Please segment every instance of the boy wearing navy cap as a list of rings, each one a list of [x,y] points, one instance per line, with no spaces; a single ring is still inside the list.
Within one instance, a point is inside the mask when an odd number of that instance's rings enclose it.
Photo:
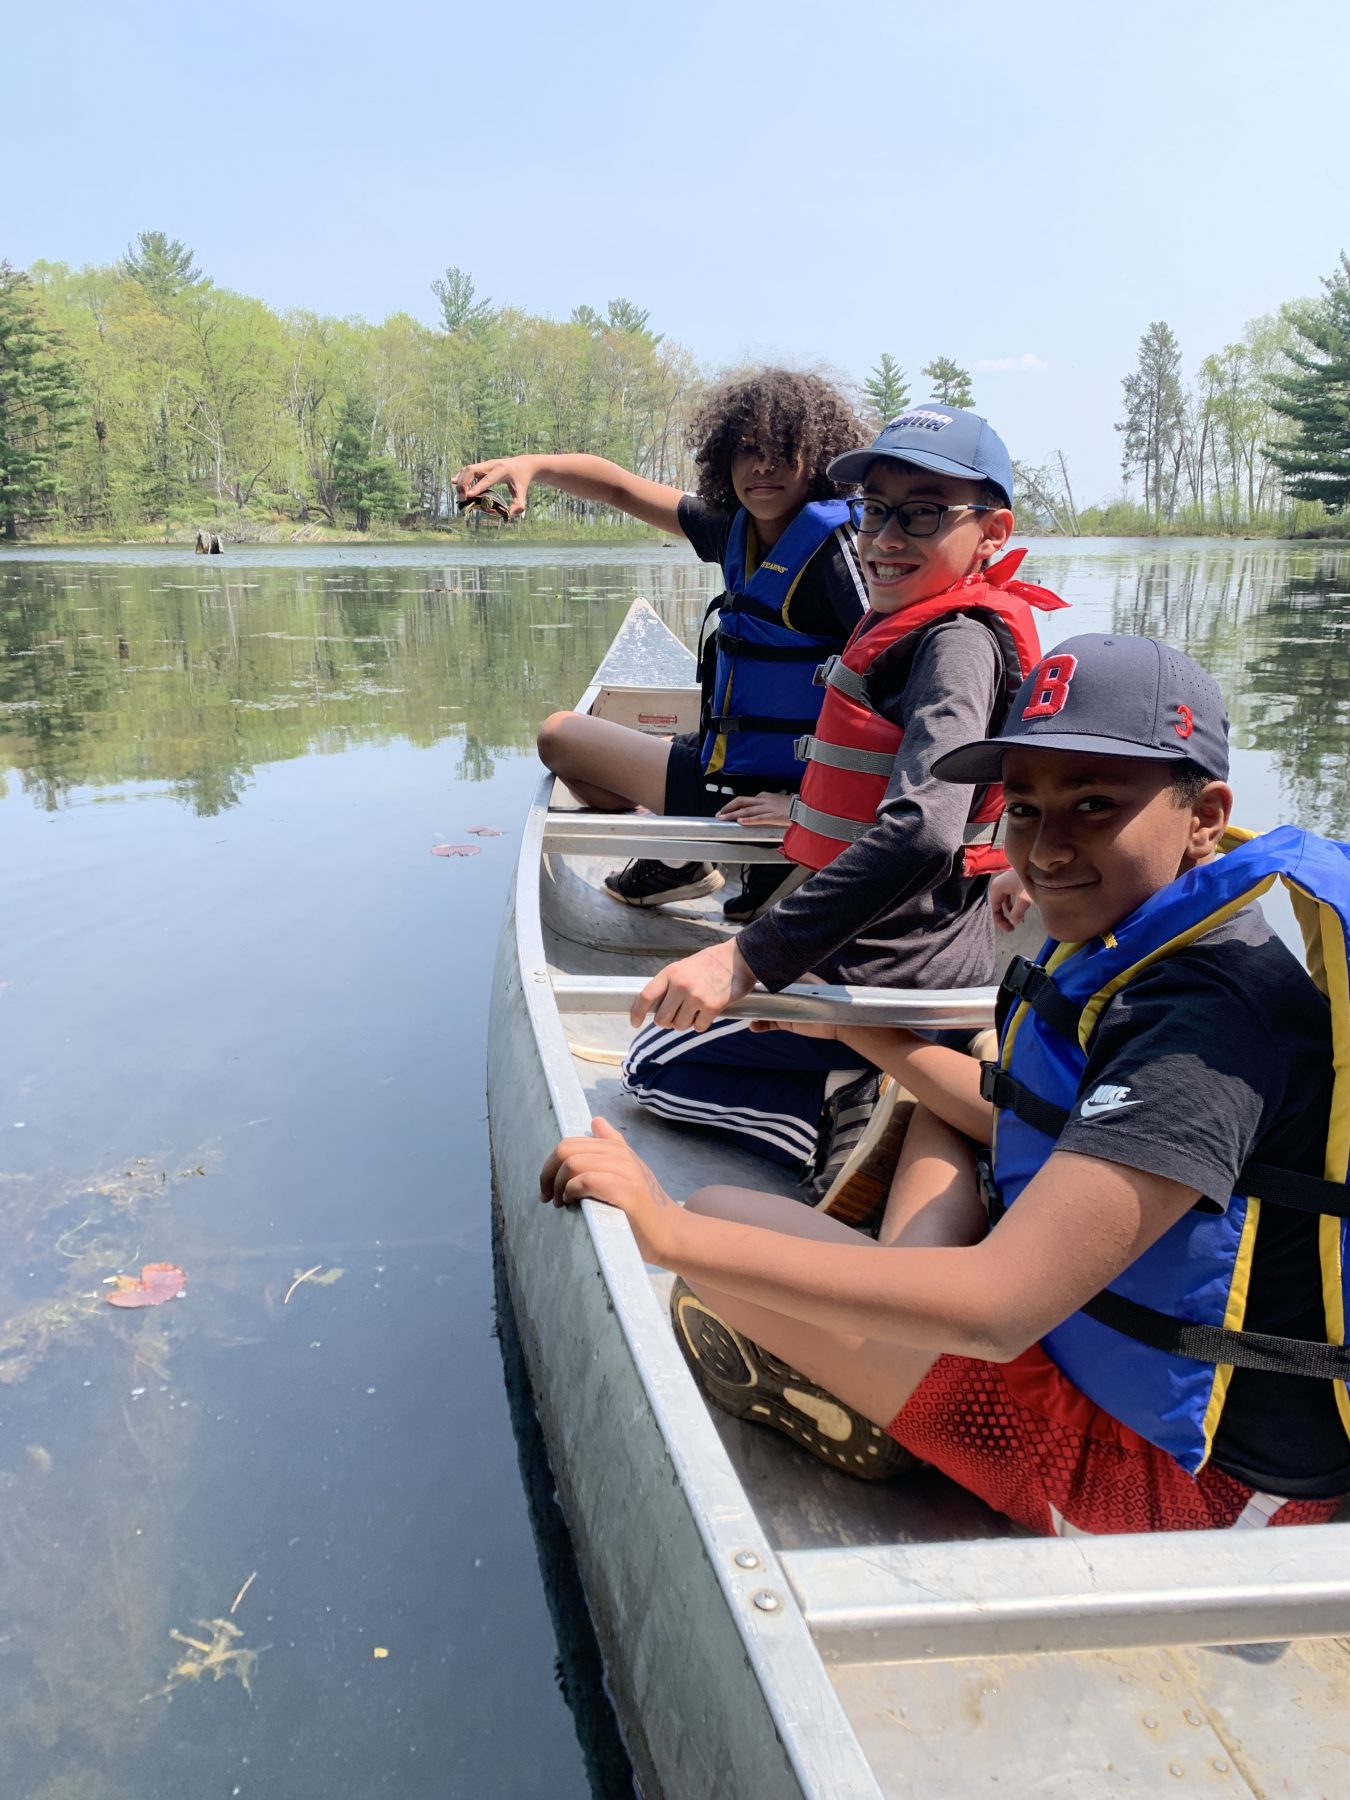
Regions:
[[[637,1027],[650,1009],[655,1022],[637,1034],[624,1068],[625,1090],[664,1116],[719,1130],[799,1173],[815,1159],[816,1188],[822,1193],[865,1125],[877,1078],[841,1048],[750,1038],[743,1021],[718,1021],[724,1007],[759,982],[774,992],[809,973],[824,981],[902,987],[980,986],[994,978],[993,928],[984,897],[989,873],[1006,865],[992,839],[1001,809],[996,783],[964,790],[933,779],[933,764],[943,752],[996,728],[1039,650],[1033,610],[1062,606],[1056,597],[1013,578],[1023,553],[1000,557],[1013,530],[1011,456],[996,432],[980,415],[930,401],[893,419],[872,444],[837,457],[828,467],[833,480],[862,485],[851,506],[870,606],[843,650],[817,673],[826,690],[818,724],[796,747],[807,768],[783,848],[809,878],[731,940],[665,967],[645,988],[632,1018]],[[772,816],[762,795],[732,802],[723,813],[754,824]]]
[[[920,1099],[877,1243],[779,1197],[720,1187],[677,1207],[603,1120],[594,1138],[565,1140],[542,1173],[543,1197],[567,1202],[588,1194],[625,1210],[646,1256],[679,1272],[673,1306],[677,1336],[704,1391],[729,1410],[778,1427],[851,1472],[892,1473],[904,1452],[936,1466],[1029,1529],[1043,1534],[1286,1524],[1330,1519],[1350,1487],[1350,1352],[1345,1348],[1348,1074],[1333,1075],[1332,1033],[1345,1060],[1350,851],[1289,827],[1240,843],[1229,832],[1227,721],[1218,687],[1189,659],[1153,639],[1091,635],[1070,639],[1040,661],[1019,692],[1001,732],[946,753],[934,773],[957,784],[1001,778],[1006,794],[1008,855],[1052,936],[1040,959],[1010,969],[998,1060],[981,1074],[964,1057],[887,1032],[844,1032],[863,1055],[900,1071]],[[1268,927],[1254,898],[1281,875],[1304,907],[1327,988],[1321,992]]]

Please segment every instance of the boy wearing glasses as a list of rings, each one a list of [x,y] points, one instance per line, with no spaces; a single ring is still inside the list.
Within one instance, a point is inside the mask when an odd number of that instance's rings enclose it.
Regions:
[[[718,1021],[721,1011],[759,982],[774,992],[809,973],[826,981],[899,987],[961,987],[987,984],[994,977],[993,927],[985,896],[987,874],[1006,865],[991,839],[1002,807],[997,788],[954,788],[933,778],[932,763],[947,750],[998,730],[1011,697],[1040,655],[1033,610],[1063,606],[1056,596],[1013,579],[1021,555],[999,559],[1013,531],[1011,458],[1001,439],[981,416],[931,401],[894,419],[871,445],[836,458],[827,471],[836,482],[861,482],[862,494],[851,502],[870,605],[839,657],[822,667],[826,695],[816,732],[797,746],[808,767],[783,848],[811,877],[730,941],[669,965],[650,981],[633,1009],[637,1027],[651,1010],[655,1021],[635,1038],[623,1071],[626,1091],[664,1115],[722,1130],[796,1171],[813,1164],[820,1189],[867,1120],[876,1078],[858,1062],[841,1067],[840,1046],[748,1032],[743,1021]]]

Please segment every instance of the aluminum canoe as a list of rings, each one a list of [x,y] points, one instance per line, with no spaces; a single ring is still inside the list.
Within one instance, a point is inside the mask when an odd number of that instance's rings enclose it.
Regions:
[[[495,967],[488,1046],[489,1115],[501,1243],[535,1403],[623,1730],[643,1794],[679,1800],[854,1800],[854,1796],[979,1797],[1148,1795],[1331,1796],[1350,1792],[1350,1525],[1102,1538],[1029,1539],[932,1471],[884,1486],[850,1482],[770,1434],[709,1409],[683,1366],[666,1314],[669,1275],[643,1265],[623,1215],[591,1201],[564,1217],[538,1203],[537,1174],[552,1145],[601,1113],[618,1123],[677,1196],[716,1179],[776,1187],[772,1166],[655,1119],[620,1094],[617,1063],[629,1036],[626,996],[663,962],[724,935],[719,898],[653,912],[620,907],[603,894],[603,873],[632,854],[717,855],[718,824],[581,813],[546,776],[531,804]],[[836,1016],[843,1006],[878,1023],[984,1024],[992,1006],[988,990],[923,996],[819,988],[748,1000],[743,1009]],[[635,601],[579,709],[610,686],[675,688],[693,683],[693,657],[644,601]],[[776,856],[771,835],[734,839],[737,862]]]

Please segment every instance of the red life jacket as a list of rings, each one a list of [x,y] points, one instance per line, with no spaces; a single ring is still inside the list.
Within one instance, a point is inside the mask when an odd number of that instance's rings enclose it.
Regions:
[[[992,631],[1002,653],[1006,692],[1009,699],[1042,656],[1032,608],[1051,612],[1068,604],[1049,590],[1012,579],[1027,552],[1019,549],[984,571],[873,624],[870,612],[853,632],[841,655],[826,662],[816,676],[827,688],[814,737],[799,739],[795,751],[808,765],[783,843],[784,855],[811,869],[822,868],[874,826],[903,736],[903,730],[874,710],[867,697],[866,676],[874,662],[897,643],[952,615],[975,612]],[[1009,866],[995,839],[1004,806],[1001,786],[991,785],[977,790],[966,830],[965,875],[991,874]]]

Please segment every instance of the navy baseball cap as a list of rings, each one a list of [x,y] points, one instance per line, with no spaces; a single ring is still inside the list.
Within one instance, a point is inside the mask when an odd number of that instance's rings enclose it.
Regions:
[[[918,466],[965,480],[993,482],[1000,488],[1008,505],[1012,503],[1014,466],[1006,446],[987,421],[974,412],[954,409],[934,399],[907,410],[889,422],[871,445],[836,457],[827,467],[828,478],[841,483],[861,483],[871,463],[880,458]]]
[[[979,785],[1000,781],[1004,753],[1019,746],[1195,764],[1209,777],[1226,781],[1229,769],[1227,712],[1219,685],[1191,658],[1154,638],[1111,634],[1085,634],[1068,639],[1044,656],[1019,689],[999,736],[968,744],[936,758],[932,771],[940,780]]]

